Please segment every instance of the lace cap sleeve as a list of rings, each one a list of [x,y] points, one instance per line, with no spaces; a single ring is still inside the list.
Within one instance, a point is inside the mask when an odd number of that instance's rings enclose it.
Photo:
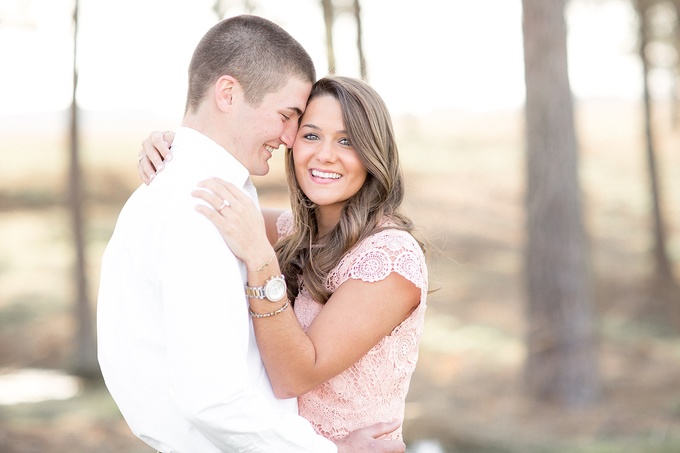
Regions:
[[[278,217],[276,223],[278,235],[279,239],[290,235],[293,231],[293,218],[292,211],[285,211]]]
[[[392,272],[398,273],[413,283],[425,293],[427,289],[427,269],[423,252],[416,240],[407,232],[394,229],[386,229],[371,236],[360,243],[344,257],[334,273],[329,276],[329,286],[334,289],[349,278],[372,282],[383,280]]]

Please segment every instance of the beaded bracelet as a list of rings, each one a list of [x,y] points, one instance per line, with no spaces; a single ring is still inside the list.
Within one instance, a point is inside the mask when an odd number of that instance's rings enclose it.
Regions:
[[[289,301],[286,301],[286,302],[283,306],[276,310],[272,312],[261,314],[255,312],[250,308],[249,307],[249,312],[252,317],[259,318],[265,318],[269,317],[274,316],[284,311],[289,305]]]

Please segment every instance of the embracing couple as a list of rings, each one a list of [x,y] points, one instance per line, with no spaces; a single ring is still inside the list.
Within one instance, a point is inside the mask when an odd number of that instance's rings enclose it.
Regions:
[[[217,23],[200,41],[190,62],[188,95],[182,126],[174,133],[154,133],[144,142],[138,165],[142,184],[124,205],[102,260],[98,308],[98,352],[105,383],[134,434],[162,453],[265,452],[404,452],[402,434],[405,399],[417,359],[427,297],[427,271],[422,244],[412,236],[413,223],[400,212],[404,186],[391,120],[383,101],[371,87],[356,79],[332,76],[317,80],[311,58],[298,42],[276,24],[256,16],[239,16]],[[285,152],[291,211],[261,209],[250,176],[269,172],[268,159],[280,148]]]

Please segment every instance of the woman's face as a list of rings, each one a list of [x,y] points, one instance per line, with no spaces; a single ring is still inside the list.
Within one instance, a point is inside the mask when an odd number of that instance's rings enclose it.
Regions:
[[[309,102],[302,118],[293,148],[293,155],[296,178],[301,189],[310,200],[316,204],[320,215],[339,217],[342,208],[348,199],[358,192],[366,180],[367,172],[346,132],[339,101],[328,94],[313,99]]]

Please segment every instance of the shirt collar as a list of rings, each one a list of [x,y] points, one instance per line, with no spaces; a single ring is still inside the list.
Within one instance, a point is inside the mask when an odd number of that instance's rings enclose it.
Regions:
[[[192,159],[198,159],[215,171],[215,176],[228,180],[243,187],[251,184],[249,172],[234,156],[213,140],[207,136],[193,129],[186,127],[181,127],[176,130],[174,139],[172,145],[172,150],[174,158],[178,153],[190,155]]]

